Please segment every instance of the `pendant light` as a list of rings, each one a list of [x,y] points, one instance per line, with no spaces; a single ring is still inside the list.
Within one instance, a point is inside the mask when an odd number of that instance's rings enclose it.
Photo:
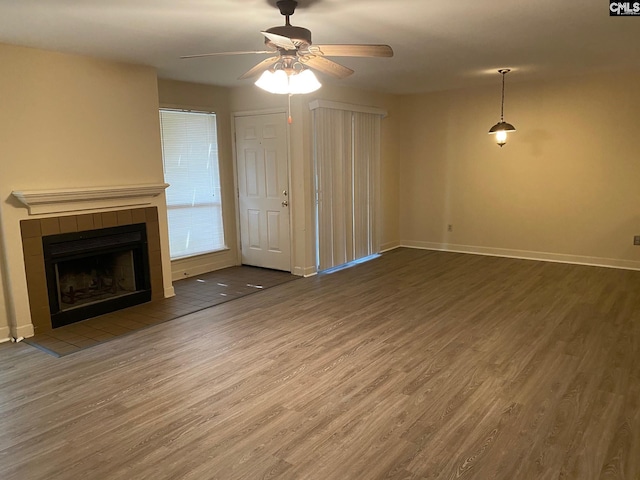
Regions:
[[[502,75],[502,86],[501,109],[501,117],[500,121],[491,128],[488,133],[496,135],[496,140],[497,144],[501,147],[506,143],[507,139],[507,133],[516,131],[515,127],[511,124],[504,121],[504,102],[505,80],[505,75],[511,71],[510,69],[501,69],[497,71]]]

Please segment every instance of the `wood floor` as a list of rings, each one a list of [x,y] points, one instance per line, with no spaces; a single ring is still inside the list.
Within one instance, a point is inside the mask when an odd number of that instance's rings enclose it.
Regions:
[[[453,479],[640,479],[640,272],[457,254],[398,249],[370,262],[327,275],[298,280],[57,359],[24,344],[0,344],[0,477],[5,480],[74,479]]]
[[[175,297],[156,300],[61,327],[28,338],[24,341],[57,357],[75,353],[85,348],[89,348],[145,328],[248,295],[299,278],[286,272],[247,266],[235,266],[173,282]]]

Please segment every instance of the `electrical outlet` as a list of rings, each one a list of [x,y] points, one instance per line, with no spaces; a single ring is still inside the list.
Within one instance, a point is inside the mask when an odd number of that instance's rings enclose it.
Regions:
[[[448,232],[452,232],[453,230],[453,226],[454,225],[450,224],[448,226]]]
[[[633,244],[637,246],[640,246],[640,235],[636,235],[635,237],[634,235],[634,242]]]

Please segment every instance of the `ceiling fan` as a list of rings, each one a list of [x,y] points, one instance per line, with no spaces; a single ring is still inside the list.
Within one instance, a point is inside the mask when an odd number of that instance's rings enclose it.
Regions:
[[[393,57],[393,49],[387,45],[363,44],[346,44],[312,45],[310,29],[291,25],[290,18],[294,13],[298,4],[297,0],[279,0],[276,4],[285,19],[285,25],[273,27],[261,32],[265,37],[266,50],[256,51],[245,51],[214,53],[191,55],[179,57],[183,59],[223,55],[262,54],[276,54],[259,63],[238,78],[245,79],[257,76],[268,70],[275,71],[282,70],[289,76],[298,74],[305,70],[310,68],[339,79],[345,78],[353,74],[354,70],[326,58],[330,56],[361,57]]]

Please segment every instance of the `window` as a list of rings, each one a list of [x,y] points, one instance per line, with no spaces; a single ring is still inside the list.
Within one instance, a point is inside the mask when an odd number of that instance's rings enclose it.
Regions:
[[[216,116],[212,113],[191,112],[170,110],[160,110],[164,173],[165,181],[170,184],[166,191],[170,248],[170,255],[172,260],[213,252],[225,248],[222,214],[216,123]]]

